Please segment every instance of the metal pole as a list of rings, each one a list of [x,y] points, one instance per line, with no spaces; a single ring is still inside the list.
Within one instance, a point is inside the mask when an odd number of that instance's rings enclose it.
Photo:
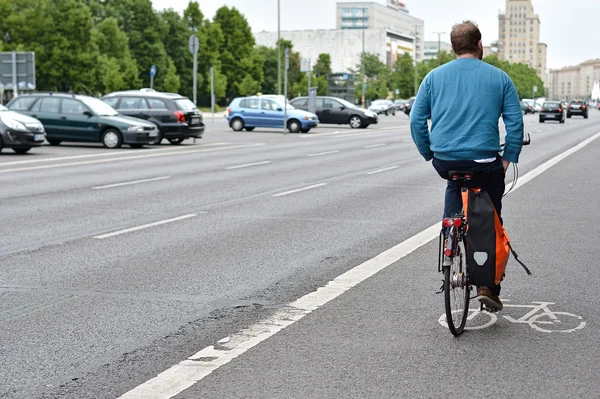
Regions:
[[[441,34],[445,34],[447,32],[433,32],[433,33],[438,35],[438,51],[437,55],[438,61],[438,66],[442,65],[441,64]]]
[[[281,42],[280,31],[280,0],[277,0],[277,34],[278,56],[278,60],[277,67],[278,71],[277,90],[277,94],[280,95],[281,93],[281,45],[280,40]]]
[[[16,98],[18,95],[18,91],[17,70],[17,58],[16,51],[12,51],[12,72],[13,92],[13,98]]]
[[[364,6],[362,9],[363,17],[362,42],[361,64],[362,86],[362,108],[365,108],[365,86],[366,80],[364,64],[365,48],[365,30],[364,15],[365,9]]]
[[[214,93],[214,76],[213,67],[210,67],[211,90],[211,104],[212,120],[213,125],[214,123],[214,102],[215,98]]]
[[[311,67],[311,60],[309,57],[308,68],[308,88],[307,95],[311,94],[310,93],[311,81],[311,74],[312,76]]]
[[[153,77],[151,74],[150,89],[153,89]]]
[[[415,38],[414,36],[415,46],[414,57],[415,61],[414,80],[414,94],[416,97],[418,89],[417,82],[417,49],[416,45],[417,41],[417,35],[418,25],[414,25],[415,29]]]
[[[284,120],[283,133],[286,134],[287,122],[287,97],[288,79],[289,57],[289,48],[286,48],[285,51],[284,75]]]
[[[195,46],[194,48],[193,59],[193,101],[196,106],[197,104],[197,56],[198,50]]]

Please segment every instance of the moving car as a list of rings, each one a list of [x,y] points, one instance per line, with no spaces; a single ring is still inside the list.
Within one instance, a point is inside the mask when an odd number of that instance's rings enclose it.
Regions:
[[[576,115],[580,115],[584,117],[586,120],[588,117],[588,109],[587,104],[585,101],[577,100],[572,100],[569,104],[568,108],[567,109],[567,118],[571,118],[571,116]]]
[[[415,101],[415,97],[413,97],[405,103],[404,108],[404,112],[406,115],[410,115],[411,110],[414,102]]]
[[[556,120],[561,123],[565,123],[565,117],[562,104],[558,101],[548,101],[543,104],[540,111],[539,116],[539,123],[543,123],[547,120]]]
[[[521,104],[521,108],[524,114],[533,113],[534,113],[534,111],[532,105],[529,104],[522,101]]]
[[[124,144],[128,144],[135,149],[156,141],[158,130],[154,124],[141,119],[121,115],[106,103],[99,99],[87,96],[63,93],[33,93],[21,95],[6,104],[9,109],[20,112],[38,119],[43,125],[46,132],[46,139],[52,145],[59,145],[62,141],[73,142],[101,142],[106,148],[119,148]]]
[[[45,142],[45,135],[44,128],[40,121],[34,118],[10,110],[2,105],[0,105],[0,152],[4,148],[11,148],[15,152],[19,154],[27,153],[33,147],[39,147]]]
[[[383,114],[387,115],[391,114],[395,116],[396,112],[396,107],[391,100],[376,100],[370,105],[368,109],[373,112],[377,114]]]
[[[372,124],[378,123],[378,117],[376,113],[359,107],[343,99],[334,97],[316,96],[316,114],[321,124],[348,124],[353,128],[365,128]],[[299,109],[308,110],[308,97],[297,97],[290,102],[295,108]]]
[[[155,144],[160,144],[164,137],[173,145],[181,144],[187,138],[202,138],[205,128],[202,115],[194,103],[187,98],[178,94],[158,92],[150,89],[144,89],[109,93],[101,99],[123,115],[144,119],[156,125],[159,131]]]
[[[244,129],[251,132],[255,127],[274,128],[284,128],[284,104],[274,99],[254,96],[235,98],[230,104],[226,113],[229,126],[235,131],[240,131]],[[294,133],[300,132],[307,133],[313,128],[317,126],[319,122],[317,115],[301,110],[295,108],[288,104],[287,111],[287,128],[289,132]]]
[[[397,111],[403,111],[404,107],[405,103],[406,105],[407,100],[402,99],[398,99],[394,101],[394,105],[395,105]]]

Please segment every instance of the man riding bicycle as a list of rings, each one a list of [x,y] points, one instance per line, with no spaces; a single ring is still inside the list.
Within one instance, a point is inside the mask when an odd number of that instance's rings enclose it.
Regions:
[[[505,189],[505,173],[510,163],[517,163],[523,144],[523,118],[519,99],[513,82],[505,72],[482,61],[483,51],[480,29],[472,21],[466,21],[454,26],[451,33],[451,45],[458,58],[431,71],[422,82],[412,108],[410,116],[411,135],[420,153],[426,161],[433,160],[433,166],[442,178],[447,179],[450,170],[468,170],[475,173],[480,188],[488,192],[499,216],[502,208],[502,199]],[[445,197],[444,217],[450,217],[462,212],[461,184],[448,180]],[[501,310],[503,306],[499,298],[500,285],[488,287],[478,287],[478,299],[489,308]],[[504,153],[500,156],[500,135],[498,122],[501,115],[506,129]],[[427,125],[431,118],[431,130]]]

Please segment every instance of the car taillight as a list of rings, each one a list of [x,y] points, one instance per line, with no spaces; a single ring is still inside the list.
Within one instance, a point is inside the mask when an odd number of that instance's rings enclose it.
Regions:
[[[177,121],[181,123],[185,122],[185,116],[182,112],[178,111],[174,111],[174,115],[177,117]]]
[[[229,106],[226,111],[226,116],[229,116],[231,113],[231,109]]]
[[[562,108],[558,108],[558,112],[562,112],[564,110]]]
[[[582,105],[581,108],[584,109],[586,108],[586,105]]]

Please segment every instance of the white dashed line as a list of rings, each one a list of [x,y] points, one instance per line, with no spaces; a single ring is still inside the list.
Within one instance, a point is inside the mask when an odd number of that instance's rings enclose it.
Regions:
[[[126,182],[111,184],[102,186],[98,186],[92,187],[92,189],[97,190],[119,187],[138,184],[142,183],[151,182],[169,179],[172,177],[170,176],[164,176],[160,177],[152,178]]]
[[[382,144],[377,144],[365,146],[362,148],[367,149],[374,148],[378,147],[387,146],[387,143],[380,143]]]
[[[279,197],[288,195],[308,190],[320,187],[327,185],[327,183],[321,183],[317,184],[301,188],[284,192],[272,195],[274,197]]]
[[[385,168],[373,171],[367,173],[367,175],[371,175],[380,173],[392,170],[399,168],[399,166],[393,166],[391,167]]]
[[[138,226],[117,231],[96,236],[93,238],[100,239],[104,239],[123,234],[149,228],[186,219],[196,217],[197,213],[194,213],[160,221],[155,222]],[[199,212],[200,213],[204,212]]]
[[[308,157],[313,157],[327,155],[338,153],[341,151],[337,150],[333,150],[335,151],[330,151],[318,153],[310,154],[309,153]]]
[[[227,167],[224,169],[231,170],[236,169],[249,167],[253,166],[269,164],[273,162],[269,160],[270,161],[264,161],[252,163],[245,164]]]

